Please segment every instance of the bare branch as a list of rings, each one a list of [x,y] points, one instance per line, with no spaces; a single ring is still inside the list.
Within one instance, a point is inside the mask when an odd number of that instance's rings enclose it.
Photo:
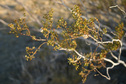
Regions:
[[[114,8],[117,7],[120,11],[124,13],[125,16],[126,14],[126,12],[117,5],[113,6],[108,7],[110,8]]]
[[[8,25],[8,23],[1,19],[0,18],[0,22],[5,25]]]

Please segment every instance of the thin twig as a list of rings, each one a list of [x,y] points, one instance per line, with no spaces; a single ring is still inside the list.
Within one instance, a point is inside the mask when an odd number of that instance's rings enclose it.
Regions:
[[[0,18],[0,22],[5,25],[8,25],[8,23],[1,19]]]
[[[113,6],[108,7],[110,8],[114,8],[117,7],[120,11],[124,13],[125,16],[126,14],[126,12],[117,5]]]

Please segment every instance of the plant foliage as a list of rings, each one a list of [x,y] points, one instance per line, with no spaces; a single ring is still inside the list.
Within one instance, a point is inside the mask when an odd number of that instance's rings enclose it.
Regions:
[[[26,47],[27,56],[25,54],[26,60],[31,60],[36,57],[34,56],[39,49],[40,49],[42,45],[46,44],[50,46],[53,46],[54,50],[63,50],[71,52],[73,52],[72,54],[73,56],[68,58],[69,64],[70,64],[74,65],[76,70],[77,70],[80,68],[81,70],[79,74],[84,79],[81,81],[85,82],[86,79],[90,72],[95,71],[99,68],[106,67],[105,61],[104,58],[107,58],[107,54],[111,51],[113,51],[118,49],[122,46],[121,45],[119,41],[115,41],[106,43],[101,43],[105,40],[103,38],[106,33],[107,33],[107,29],[103,27],[102,31],[95,27],[95,23],[93,22],[99,22],[97,18],[83,19],[81,16],[81,12],[78,6],[74,5],[76,6],[72,9],[72,13],[73,21],[72,25],[68,26],[67,21],[66,21],[62,18],[58,20],[57,24],[57,28],[53,28],[53,9],[47,14],[45,14],[43,18],[46,20],[41,23],[43,23],[43,27],[41,27],[41,32],[45,38],[43,39],[37,39],[36,36],[32,35],[31,35],[29,27],[27,26],[25,22],[25,18],[22,18],[18,20],[14,20],[15,24],[9,24],[10,29],[10,33],[15,34],[16,37],[19,37],[19,33],[21,35],[29,36],[33,39],[32,40],[38,41],[42,41],[42,43],[38,48],[32,47],[33,48]],[[78,54],[80,53],[76,50],[77,46],[77,38],[81,38],[79,37],[83,37],[83,39],[87,39],[91,38],[97,45],[94,51],[91,52],[86,54]],[[124,24],[122,23],[117,27],[114,29],[116,30],[115,32],[116,36],[113,38],[121,40],[124,34],[123,28]],[[101,46],[104,48],[99,51],[97,51],[97,50],[99,46]],[[55,30],[61,30],[60,34]],[[100,25],[99,26],[100,28]]]

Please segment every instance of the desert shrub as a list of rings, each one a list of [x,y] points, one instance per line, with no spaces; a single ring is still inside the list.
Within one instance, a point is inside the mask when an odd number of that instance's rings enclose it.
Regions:
[[[122,23],[120,24],[116,27],[114,32],[108,32],[109,29],[105,28],[101,28],[100,25],[99,20],[96,18],[91,18],[89,19],[83,18],[79,7],[76,5],[71,9],[73,20],[72,24],[70,25],[68,25],[67,21],[66,21],[61,17],[62,18],[58,20],[56,29],[53,26],[53,9],[47,14],[44,15],[44,21],[42,22],[43,26],[40,31],[43,34],[44,38],[38,38],[38,37],[31,34],[30,30],[25,21],[25,18],[21,18],[17,20],[15,20],[14,24],[9,24],[10,29],[10,33],[13,33],[18,39],[19,35],[23,35],[28,36],[32,38],[32,40],[38,41],[42,41],[42,43],[37,49],[34,45],[32,48],[28,47],[26,47],[27,56],[26,54],[25,56],[27,61],[32,59],[35,58],[35,54],[39,51],[42,46],[45,45],[52,46],[55,51],[60,50],[66,51],[66,52],[71,54],[72,56],[73,57],[69,57],[68,60],[69,64],[70,64],[74,65],[76,70],[81,69],[79,76],[80,74],[84,83],[86,79],[89,74],[93,71],[97,72],[102,76],[109,80],[111,79],[110,75],[109,74],[109,69],[111,69],[116,66],[120,64],[123,64],[126,68],[126,66],[125,62],[120,59],[122,46],[123,46],[122,39],[122,38],[124,35],[123,26],[125,25]],[[89,47],[91,43],[92,44],[95,45],[95,48],[89,52],[87,53],[82,53],[78,51],[78,46],[77,39],[80,39],[85,40],[89,43]],[[107,75],[103,75],[98,69],[100,69],[101,68],[106,68],[106,71]],[[106,61],[112,64],[112,66],[110,67],[106,67]],[[116,56],[112,53],[115,51],[119,51],[119,55],[117,56]],[[118,62],[113,62],[111,59],[112,56]],[[110,39],[108,39],[106,41],[106,37]],[[110,33],[112,34],[110,37]],[[107,54],[111,54],[111,58],[110,55]]]

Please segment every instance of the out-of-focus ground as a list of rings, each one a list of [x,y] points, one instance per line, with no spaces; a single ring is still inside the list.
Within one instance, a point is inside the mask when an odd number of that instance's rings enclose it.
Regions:
[[[64,6],[60,0],[0,0],[0,84],[82,84],[81,79],[82,78],[78,75],[78,71],[75,70],[73,66],[68,64],[68,60],[66,59],[71,55],[67,54],[66,53],[65,55],[63,51],[57,51],[59,52],[52,51],[51,47],[49,47],[45,45],[41,49],[36,56],[36,58],[31,61],[26,61],[24,56],[26,55],[25,48],[27,46],[40,46],[38,45],[42,42],[38,42],[32,41],[30,37],[21,36],[18,38],[11,34],[8,34],[9,30],[8,23],[13,23],[14,20],[19,18],[24,17],[24,12],[26,15],[26,21],[28,25],[32,29],[32,34],[39,36],[43,35],[38,31],[41,27],[42,26],[41,22],[43,19],[43,15],[47,13],[52,7],[54,10],[54,23],[53,27],[56,27],[56,23],[59,18],[63,17],[70,25],[72,21],[71,16],[72,16],[69,10]],[[72,8],[76,5],[80,7],[82,14],[88,18],[95,17],[97,17],[102,25],[105,25],[113,29],[114,27],[118,25],[118,23],[123,22],[124,22],[125,25],[125,15],[117,8],[109,9],[110,6],[115,5],[119,5],[125,12],[126,8],[126,0],[63,0],[67,7]],[[112,71],[110,71],[112,78],[113,79],[109,81],[104,78],[100,76],[94,77],[92,72],[88,78],[86,84],[126,84],[126,70],[124,67],[120,66],[118,67]],[[83,41],[79,41],[79,45],[83,52],[84,51],[88,49],[88,46],[85,50],[84,46],[86,46]]]

